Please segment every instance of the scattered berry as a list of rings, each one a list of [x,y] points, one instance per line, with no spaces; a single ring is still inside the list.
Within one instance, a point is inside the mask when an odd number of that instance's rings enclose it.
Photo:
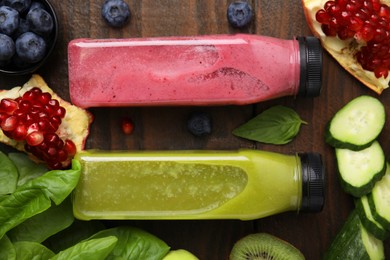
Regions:
[[[188,129],[193,135],[198,136],[203,136],[207,135],[211,133],[211,120],[210,115],[204,112],[195,112],[190,115],[190,116],[187,122],[187,127]]]
[[[233,27],[238,28],[242,28],[247,26],[251,21],[253,17],[253,11],[251,6],[248,2],[240,1],[236,1],[231,3],[228,7],[227,12],[227,17],[228,21]]]
[[[34,63],[38,62],[44,58],[46,51],[46,43],[44,39],[36,34],[32,32],[27,32],[19,36],[16,40],[16,52],[18,57],[23,61],[27,63]]]
[[[0,34],[0,61],[6,61],[10,59],[11,59],[15,52],[15,45],[13,39],[8,36],[4,34]]]
[[[22,14],[27,11],[30,7],[31,3],[31,0],[4,0],[4,5],[8,6],[16,10],[21,14]]]
[[[122,0],[106,0],[103,5],[101,13],[106,22],[111,26],[116,27],[120,27],[124,26],[129,19],[131,14],[130,15],[130,10],[128,4]]]
[[[26,17],[26,19],[29,24],[31,31],[43,36],[49,35],[52,31],[54,26],[54,23],[52,17],[48,12],[41,8],[34,8],[29,11]]]
[[[127,135],[133,134],[132,133],[134,129],[134,125],[131,119],[127,118],[123,118],[121,122],[121,124],[122,132]]]
[[[6,34],[6,35],[10,36],[17,30],[19,23],[19,13],[14,9],[8,6],[1,6],[0,9],[0,33]]]

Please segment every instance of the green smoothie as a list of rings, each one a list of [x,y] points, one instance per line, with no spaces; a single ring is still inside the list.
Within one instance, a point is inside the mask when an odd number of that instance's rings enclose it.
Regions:
[[[228,218],[241,219],[254,219],[290,210],[297,210],[301,207],[302,189],[302,180],[301,161],[297,155],[286,155],[254,150],[240,150],[238,151],[153,151],[125,152],[85,151],[78,154],[75,159],[80,161],[82,168],[81,178],[73,196],[74,213],[77,218],[85,220],[94,219],[224,219]]]

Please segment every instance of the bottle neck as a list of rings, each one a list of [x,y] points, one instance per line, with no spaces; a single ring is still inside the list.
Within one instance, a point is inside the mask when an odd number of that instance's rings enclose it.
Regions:
[[[299,210],[305,212],[318,212],[322,210],[324,204],[325,192],[325,169],[322,160],[321,155],[316,153],[302,153],[298,154],[300,159],[301,185],[301,200]]]

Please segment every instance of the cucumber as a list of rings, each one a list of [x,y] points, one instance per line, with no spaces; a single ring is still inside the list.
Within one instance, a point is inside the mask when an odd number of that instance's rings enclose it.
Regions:
[[[370,208],[367,196],[362,196],[362,197],[356,200],[356,209],[359,215],[361,221],[366,230],[372,234],[377,238],[381,240],[385,240],[388,236],[388,230],[387,230],[379,223],[375,220],[372,214],[371,208]]]
[[[384,127],[386,115],[384,105],[376,98],[366,95],[362,95],[350,101],[334,115],[328,124],[325,131],[325,139],[327,143],[336,148],[343,148],[353,150],[361,150],[370,146],[378,137]]]
[[[383,241],[378,239],[366,230],[362,224],[356,210],[353,210],[344,224],[332,242],[329,248],[324,255],[324,260],[357,260],[364,259],[378,260],[385,259]]]
[[[337,148],[335,149],[338,168],[342,187],[348,193],[356,197],[360,197],[369,193],[373,188],[376,182],[382,178],[386,170],[386,161],[384,152],[378,141],[374,141],[369,147],[359,151],[354,151],[347,149],[343,149]]]
[[[390,230],[390,170],[390,166],[388,162],[388,167],[385,175],[381,180],[376,183],[371,193],[368,197],[368,201],[372,211],[374,219],[378,221],[385,229]]]

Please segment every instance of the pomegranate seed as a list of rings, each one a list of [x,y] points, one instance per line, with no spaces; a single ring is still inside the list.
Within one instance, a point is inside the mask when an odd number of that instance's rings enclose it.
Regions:
[[[0,110],[9,114],[11,114],[18,108],[18,104],[17,102],[13,100],[8,98],[5,98],[1,100],[0,105]]]
[[[48,104],[53,107],[55,108],[59,107],[59,103],[58,100],[52,99],[50,100],[49,100]]]
[[[17,140],[15,141],[20,141],[24,140],[27,134],[27,129],[25,125],[23,124],[19,124],[15,129],[13,132],[13,139]]]
[[[26,137],[26,141],[29,145],[34,146],[36,146],[42,143],[44,139],[43,133],[40,131],[36,131],[29,133]]]
[[[58,159],[60,162],[64,161],[68,159],[68,154],[66,150],[64,149],[60,149],[62,150],[58,150],[58,155],[57,153]]]
[[[349,20],[349,22],[347,26],[349,29],[355,32],[359,31],[362,27],[364,23],[363,22],[362,20],[356,17],[350,17]]]
[[[319,10],[316,14],[316,19],[319,23],[324,24],[329,24],[330,16],[325,10]]]
[[[38,131],[40,129],[38,123],[33,123],[29,125],[27,129],[27,134],[29,134],[33,132]]]
[[[0,125],[2,121],[8,117],[9,117],[9,115],[3,112],[0,112]]]
[[[40,96],[39,94],[38,101],[43,105],[44,105],[48,103],[51,99],[52,97],[50,93],[46,92],[42,93]]]
[[[77,149],[75,145],[72,140],[67,139],[66,141],[65,139],[64,147],[68,154],[68,156],[72,157],[73,156],[76,154],[77,150]]]
[[[333,6],[336,4],[334,1],[327,1],[324,5],[324,9],[327,11]]]
[[[24,100],[22,99],[19,103],[19,109],[20,109],[25,112],[29,110],[31,106],[31,104],[28,100]]]
[[[381,67],[377,67],[374,71],[375,76],[378,78],[382,77],[386,78],[388,76],[389,72],[389,68]]]
[[[121,124],[122,132],[127,135],[133,134],[132,133],[134,129],[134,125],[131,119],[127,118],[123,118],[121,122]]]
[[[60,117],[60,118],[64,118],[66,113],[66,109],[63,107],[59,106],[54,112],[53,114]]]
[[[3,131],[12,131],[17,127],[18,121],[17,117],[12,115],[6,118],[1,122],[0,126]]]

